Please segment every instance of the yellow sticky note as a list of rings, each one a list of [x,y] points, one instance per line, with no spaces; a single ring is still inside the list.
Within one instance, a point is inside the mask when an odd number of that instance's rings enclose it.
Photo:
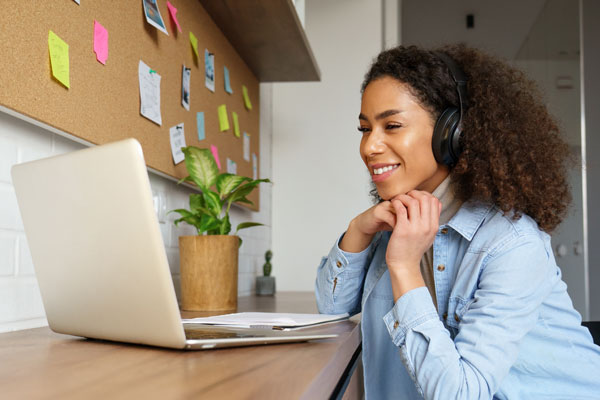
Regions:
[[[239,138],[240,136],[240,130],[239,125],[238,116],[236,112],[232,112],[233,123],[234,127],[234,132],[235,136]]]
[[[194,34],[191,32],[189,33],[190,41],[194,51],[197,58],[199,57],[198,46],[198,41]]]
[[[50,30],[48,38],[48,44],[51,62],[51,67],[53,76],[66,87],[70,89],[69,70],[69,45],[57,36],[54,32]]]
[[[218,112],[220,131],[225,131],[229,129],[230,127],[227,112],[226,106],[225,104],[218,106]]]
[[[243,85],[242,88],[243,95],[245,106],[248,110],[252,110],[252,105],[250,101],[247,88]]]

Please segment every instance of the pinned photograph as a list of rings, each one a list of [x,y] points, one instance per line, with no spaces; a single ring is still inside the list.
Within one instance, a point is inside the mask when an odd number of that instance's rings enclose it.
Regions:
[[[207,88],[213,92],[215,92],[215,75],[214,58],[214,54],[205,49],[205,84]]]
[[[142,0],[144,9],[145,17],[146,15],[146,21],[151,25],[168,35],[165,25],[160,13],[156,0]]]
[[[182,104],[185,109],[189,111],[190,109],[190,81],[191,69],[183,65],[182,72]]]

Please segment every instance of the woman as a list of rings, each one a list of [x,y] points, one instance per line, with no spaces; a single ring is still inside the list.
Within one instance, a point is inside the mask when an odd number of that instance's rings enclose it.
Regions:
[[[360,154],[372,176],[377,204],[355,217],[319,267],[316,285],[317,302],[321,313],[362,313],[363,356],[366,399],[533,399],[544,398],[569,399],[600,399],[600,352],[573,307],[552,252],[549,233],[563,220],[570,198],[566,179],[567,145],[561,140],[558,128],[530,81],[520,72],[482,52],[458,44],[431,51],[412,46],[395,48],[382,52],[373,63],[363,82],[359,130],[361,134]]]

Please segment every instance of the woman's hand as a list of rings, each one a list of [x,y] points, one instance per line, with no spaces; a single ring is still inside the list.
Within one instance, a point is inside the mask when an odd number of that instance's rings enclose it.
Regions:
[[[391,232],[396,224],[395,211],[390,201],[383,201],[360,214],[352,220],[339,246],[344,251],[357,253],[367,248],[376,232],[386,230]]]
[[[424,254],[432,245],[439,226],[439,218],[442,206],[441,202],[428,192],[413,190],[404,195],[397,195],[391,202],[395,215],[395,224],[388,245],[386,253],[386,260],[391,277],[395,301],[405,293],[417,287],[424,286],[424,282],[420,272],[420,261]]]

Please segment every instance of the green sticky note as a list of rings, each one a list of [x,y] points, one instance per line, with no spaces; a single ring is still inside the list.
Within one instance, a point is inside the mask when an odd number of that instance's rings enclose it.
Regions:
[[[226,106],[225,104],[218,106],[218,112],[220,131],[225,131],[229,129],[230,127],[227,112]]]
[[[252,110],[252,105],[250,101],[247,88],[243,85],[242,88],[243,95],[245,106],[248,110]]]
[[[66,87],[70,89],[69,69],[70,71],[69,60],[69,45],[57,36],[54,32],[50,30],[48,38],[48,44],[51,62],[51,67],[53,76]]]
[[[234,132],[235,136],[239,138],[240,136],[240,130],[239,125],[238,116],[236,112],[232,112],[232,115],[234,127]]]
[[[190,42],[193,48],[195,54],[197,58],[199,57],[198,46],[198,41],[194,34],[191,32],[189,33],[190,41]]]

